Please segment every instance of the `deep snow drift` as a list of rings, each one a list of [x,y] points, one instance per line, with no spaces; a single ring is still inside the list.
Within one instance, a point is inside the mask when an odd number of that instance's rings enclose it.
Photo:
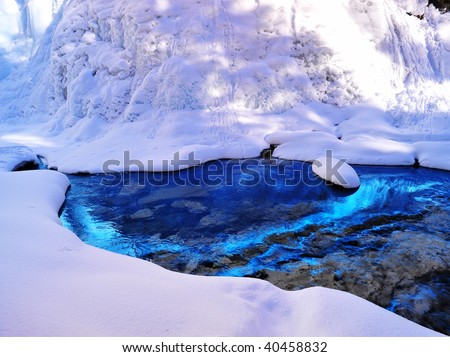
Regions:
[[[101,250],[84,244],[72,233],[61,226],[57,213],[69,182],[63,174],[51,171],[30,171],[26,172],[0,173],[0,219],[2,248],[0,252],[0,336],[440,336],[435,332],[427,329],[350,294],[323,288],[311,288],[295,292],[283,291],[264,281],[249,278],[201,277],[170,272],[149,262]]]
[[[325,149],[332,149],[336,158],[345,158],[350,163],[411,165],[417,160],[424,166],[449,169],[450,49],[450,14],[441,14],[433,7],[426,7],[426,1],[386,0],[377,1],[351,0],[327,1],[323,0],[253,1],[186,0],[181,2],[168,0],[148,1],[72,0],[65,6],[63,16],[47,34],[28,66],[0,83],[2,145],[28,145],[48,158],[50,164],[65,172],[83,171],[102,172],[102,163],[109,159],[123,160],[123,150],[129,150],[133,159],[154,161],[153,169],[162,169],[162,160],[172,159],[175,152],[180,151],[182,159],[193,150],[201,161],[224,157],[253,157],[270,144],[278,144],[275,156],[310,161],[324,155]],[[422,20],[406,13],[425,15]],[[20,124],[28,124],[26,129],[20,129]]]

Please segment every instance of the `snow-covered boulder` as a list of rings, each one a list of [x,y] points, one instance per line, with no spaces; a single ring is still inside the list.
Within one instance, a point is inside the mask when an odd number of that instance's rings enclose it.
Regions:
[[[0,172],[5,171],[13,171],[18,169],[28,164],[33,164],[38,165],[38,160],[37,155],[29,148],[24,146],[14,145],[10,145],[0,142]]]
[[[417,156],[420,166],[438,169],[448,170],[450,171],[450,141],[439,141],[435,142],[425,141],[414,143],[414,147],[417,152]]]
[[[341,159],[337,159],[328,155],[314,160],[312,167],[313,172],[320,177],[337,185],[341,186],[345,188],[356,188],[360,186],[360,181],[358,176],[355,170],[351,166]]]

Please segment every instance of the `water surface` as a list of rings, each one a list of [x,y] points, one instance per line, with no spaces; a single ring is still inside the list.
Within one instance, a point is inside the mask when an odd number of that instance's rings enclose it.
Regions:
[[[359,190],[347,190],[326,184],[312,173],[310,164],[295,161],[254,159],[250,160],[220,160],[175,173],[130,173],[111,175],[69,176],[72,184],[62,216],[63,223],[87,243],[111,251],[150,260],[168,269],[186,273],[208,275],[249,276],[265,279],[284,289],[293,290],[319,285],[351,292],[431,328],[449,334],[450,299],[449,288],[449,172],[421,168],[356,166],[361,182]]]

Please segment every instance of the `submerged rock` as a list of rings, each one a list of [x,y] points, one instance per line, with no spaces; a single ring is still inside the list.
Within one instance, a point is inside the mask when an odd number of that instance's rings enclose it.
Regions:
[[[266,280],[283,289],[294,290],[314,286],[322,286],[350,292],[383,307],[393,306],[392,310],[403,316],[426,326],[432,326],[441,332],[449,334],[450,330],[448,326],[443,329],[445,314],[437,313],[443,309],[439,307],[450,303],[450,294],[433,282],[436,276],[450,276],[450,252],[448,248],[448,243],[443,237],[414,231],[395,231],[388,237],[383,237],[371,235],[360,236],[356,239],[339,239],[335,241],[335,246],[332,250],[326,249],[327,253],[320,259],[315,259],[312,265],[305,259],[305,255],[301,256],[294,269],[288,272],[268,270]],[[432,311],[436,312],[435,321],[431,323],[426,318],[427,314]]]
[[[181,198],[204,197],[208,197],[208,193],[204,187],[200,186],[178,186],[174,187],[160,189],[143,198],[138,201],[138,204],[143,205],[163,200],[167,200]]]
[[[205,216],[201,218],[199,223],[198,228],[201,228],[215,226],[220,226],[227,225],[231,222],[238,220],[238,218],[237,217],[230,214],[224,213],[220,211],[216,210],[210,213],[210,214]]]
[[[146,209],[142,209],[130,215],[130,218],[133,219],[145,219],[152,218],[154,215],[153,211],[151,209],[145,208]]]
[[[208,208],[202,204],[202,203],[190,200],[179,200],[174,202],[170,205],[172,206],[170,207],[177,208],[187,209],[189,213],[197,214],[198,213],[202,213],[208,210]]]

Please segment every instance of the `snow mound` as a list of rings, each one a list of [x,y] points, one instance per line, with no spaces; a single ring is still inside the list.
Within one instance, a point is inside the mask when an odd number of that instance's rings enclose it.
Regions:
[[[26,163],[31,163],[38,164],[38,159],[35,153],[30,149],[26,147],[22,146],[12,146],[10,145],[2,146],[5,145],[0,142],[0,172],[4,171],[5,172],[16,170]]]
[[[86,171],[101,172],[103,163],[109,159],[121,159],[127,150],[144,163],[153,159],[156,168],[163,168],[163,160],[171,160],[178,151],[187,152],[196,146],[201,161],[227,157],[252,157],[268,146],[263,138],[272,133],[317,132],[318,146],[301,152],[294,149],[296,143],[283,140],[277,152],[283,157],[313,160],[327,149],[336,150],[336,155],[351,163],[410,165],[417,159],[414,142],[448,142],[450,138],[450,51],[448,44],[450,14],[441,14],[423,0],[400,0],[360,1],[356,0],[275,2],[267,0],[209,1],[186,0],[181,3],[165,1],[73,0],[66,3],[61,18],[56,18],[29,64],[0,83],[0,120],[11,124],[28,123],[27,129],[54,145],[34,148],[46,156],[51,164],[66,172]],[[45,13],[61,0],[47,0],[39,3]],[[37,1],[28,1],[28,10],[35,14]],[[438,168],[446,165],[437,158],[433,162]],[[424,16],[422,20],[407,13]]]
[[[2,289],[0,296],[0,336],[317,336],[440,336],[440,334],[418,325],[351,294],[319,287],[290,292],[279,289],[267,282],[250,278],[204,277],[180,274],[168,271],[149,262],[101,250],[84,244],[73,233],[62,227],[58,218],[58,211],[64,200],[69,181],[66,176],[57,171],[40,171],[0,173],[0,224],[2,228],[0,258],[0,282]]]
[[[345,188],[356,188],[360,186],[360,181],[358,176],[355,170],[348,164],[343,160],[334,158],[330,156],[326,156],[317,159],[313,161],[312,168],[313,172],[320,177],[328,181]]]
[[[414,146],[418,153],[418,161],[421,166],[433,168],[446,170],[450,170],[450,141],[444,142],[418,142],[414,144]]]

